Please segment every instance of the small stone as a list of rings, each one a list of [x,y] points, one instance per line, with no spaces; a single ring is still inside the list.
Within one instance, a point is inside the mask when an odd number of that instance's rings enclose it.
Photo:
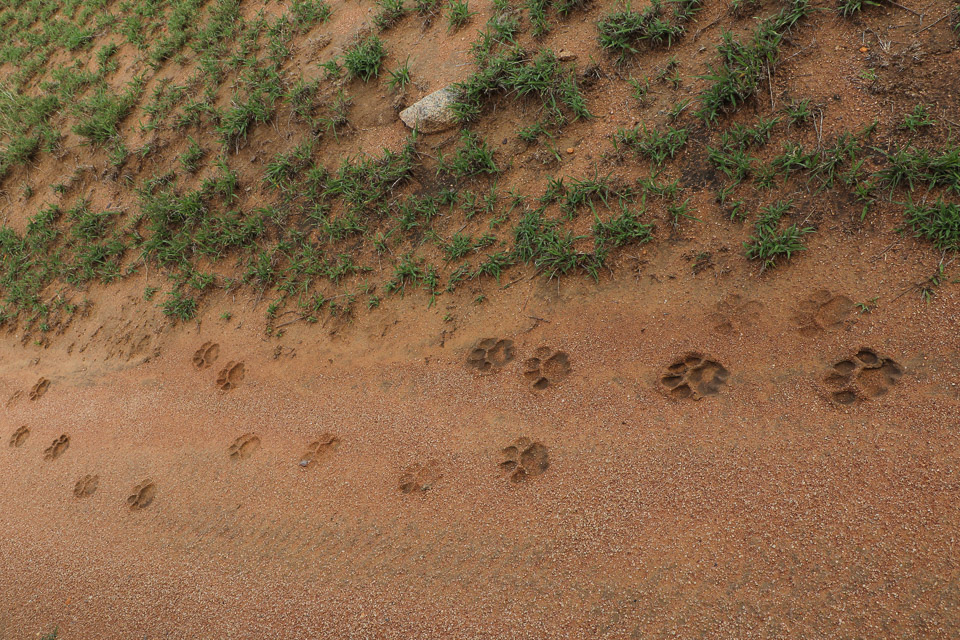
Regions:
[[[573,154],[574,152],[574,148],[572,147],[570,147],[566,150],[568,154]]]
[[[572,61],[577,59],[577,55],[569,50],[561,50],[557,55],[558,60],[563,61]]]
[[[309,460],[302,460],[299,462],[299,466],[302,468],[306,468],[309,464]]]
[[[416,103],[400,112],[400,118],[408,127],[417,129],[423,133],[435,133],[443,131],[457,124],[454,113],[448,108],[457,99],[457,93],[448,86],[426,96]]]
[[[861,46],[859,50],[861,53],[865,53],[869,51],[868,47],[865,46]]]

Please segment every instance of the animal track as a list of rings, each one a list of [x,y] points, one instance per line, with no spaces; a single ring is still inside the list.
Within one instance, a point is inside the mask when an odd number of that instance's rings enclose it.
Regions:
[[[228,453],[231,459],[238,460],[249,458],[260,446],[261,442],[259,437],[252,433],[248,433],[236,438],[229,448]]]
[[[716,332],[725,335],[729,335],[739,332],[748,327],[755,326],[759,322],[761,313],[764,308],[763,303],[755,300],[746,300],[738,294],[731,294],[723,297],[716,305],[716,311],[708,315],[707,318]]]
[[[73,493],[75,497],[80,498],[88,497],[94,494],[98,488],[99,480],[99,475],[90,475],[88,474],[79,479],[75,485]]]
[[[539,475],[545,472],[549,466],[548,448],[540,442],[535,442],[525,437],[520,437],[512,444],[501,451],[502,460],[499,464],[500,469],[507,472],[512,482],[519,482],[527,478]]]
[[[6,402],[6,407],[9,408],[16,404],[22,396],[23,392],[19,390],[11,395]]]
[[[239,362],[229,361],[226,365],[219,373],[216,382],[217,387],[224,391],[231,390],[240,384],[244,378],[244,362]]]
[[[219,344],[211,342],[204,342],[193,355],[192,360],[195,367],[200,370],[208,368],[215,362],[218,357],[220,348]]]
[[[18,428],[12,435],[9,442],[9,447],[17,448],[23,445],[27,439],[30,433],[29,428],[24,425]]]
[[[45,378],[40,378],[31,389],[29,393],[29,398],[31,401],[35,401],[41,398],[47,391],[50,385],[50,381]]]
[[[542,390],[553,384],[562,380],[568,376],[571,370],[568,355],[562,351],[553,351],[550,347],[542,346],[535,350],[533,356],[523,362],[523,376],[530,382],[533,389]]]
[[[298,463],[302,470],[306,470],[335,450],[339,447],[341,441],[339,437],[329,433],[324,433],[318,439],[310,443]]]
[[[872,348],[862,348],[854,356],[836,362],[825,376],[824,381],[830,392],[831,398],[836,402],[843,405],[851,405],[863,400],[875,398],[888,392],[899,380],[903,374],[903,367],[892,359],[880,356]]]
[[[58,459],[68,448],[70,443],[69,435],[63,434],[53,441],[53,442],[44,452],[44,459],[50,461]]]
[[[856,306],[850,298],[842,295],[835,296],[828,290],[822,289],[814,292],[800,303],[794,315],[800,334],[808,337],[815,335],[822,331],[839,328],[852,322],[851,316],[855,310]]]
[[[479,341],[476,345],[468,354],[466,360],[466,366],[481,373],[493,373],[514,359],[514,348],[512,340],[504,339],[487,338]]]
[[[131,494],[126,501],[132,511],[140,510],[149,506],[153,501],[156,495],[157,490],[156,486],[148,479],[134,487]]]
[[[706,358],[701,354],[695,352],[691,352],[673,362],[667,369],[660,379],[661,384],[670,396],[677,398],[691,398],[697,401],[703,397],[717,395],[726,384],[729,376],[729,371],[717,361]]]
[[[430,489],[440,477],[439,463],[434,460],[429,460],[423,463],[416,463],[406,468],[400,476],[399,484],[399,488],[402,493],[407,494],[426,491]]]

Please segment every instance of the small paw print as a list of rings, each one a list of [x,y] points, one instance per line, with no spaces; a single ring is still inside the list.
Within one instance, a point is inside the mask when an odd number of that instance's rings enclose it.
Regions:
[[[536,390],[542,390],[564,379],[569,375],[571,368],[568,355],[562,351],[555,351],[547,346],[541,346],[535,350],[533,356],[523,362],[522,368],[523,376],[531,383],[531,387]]]
[[[544,473],[549,466],[548,448],[540,442],[536,442],[524,437],[520,437],[512,444],[501,451],[502,460],[499,464],[500,469],[508,474],[511,481],[518,482]]]
[[[441,477],[439,464],[436,460],[429,460],[425,462],[413,464],[405,469],[400,477],[399,484],[399,488],[402,493],[407,494],[428,491],[437,481]]]

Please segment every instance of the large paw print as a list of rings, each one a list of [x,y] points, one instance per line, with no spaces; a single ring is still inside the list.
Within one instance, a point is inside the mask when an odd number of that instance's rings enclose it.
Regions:
[[[99,482],[99,476],[89,474],[80,478],[76,483],[73,492],[76,498],[85,498],[94,494],[98,488]]]
[[[834,402],[844,405],[851,405],[863,400],[875,398],[886,393],[899,381],[903,374],[903,367],[892,359],[878,355],[872,348],[862,348],[854,356],[836,362],[825,376],[824,381]]]
[[[524,437],[520,437],[512,444],[501,451],[502,460],[499,464],[500,469],[507,473],[511,481],[516,482],[522,481],[529,477],[537,476],[545,472],[549,466],[548,448],[540,442],[536,442]]]
[[[839,328],[851,322],[856,306],[848,297],[841,295],[833,295],[829,290],[823,289],[814,292],[800,303],[794,315],[794,319],[801,334],[809,337],[826,330]]]
[[[200,370],[208,368],[215,362],[219,355],[220,346],[216,343],[210,342],[205,342],[196,350],[192,357],[192,361],[195,367]]]
[[[413,464],[405,469],[400,477],[399,484],[399,488],[402,493],[407,494],[426,491],[430,489],[441,476],[440,472],[439,463],[435,460],[429,460],[425,462]]]
[[[568,376],[571,370],[568,355],[562,351],[555,351],[547,346],[541,346],[535,350],[533,356],[523,362],[522,368],[523,376],[531,383],[531,387],[536,390],[542,390],[562,380]]]
[[[705,357],[700,353],[692,352],[674,361],[667,369],[660,379],[661,384],[670,396],[677,398],[690,398],[698,401],[703,397],[717,395],[727,383],[729,372],[719,362]]]
[[[466,366],[481,373],[493,373],[514,359],[514,348],[512,340],[504,339],[487,338],[482,340],[468,353],[466,360]]]

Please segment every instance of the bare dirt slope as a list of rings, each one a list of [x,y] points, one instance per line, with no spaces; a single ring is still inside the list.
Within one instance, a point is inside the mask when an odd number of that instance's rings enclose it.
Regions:
[[[22,131],[10,123],[20,107],[0,99],[4,206],[0,249],[0,638],[955,638],[960,636],[960,349],[957,251],[960,247],[956,13],[951,2],[880,2],[840,16],[835,2],[686,2],[698,10],[681,22],[669,7],[656,15],[682,27],[668,45],[639,41],[624,61],[598,38],[598,24],[623,7],[609,2],[545,4],[551,32],[534,36],[533,4],[479,3],[461,29],[448,27],[448,6],[409,11],[385,27],[374,3],[297,3],[235,3],[72,3],[43,12],[44,3],[6,3],[0,20],[10,42],[0,55],[11,95],[59,96],[60,106]],[[546,84],[572,82],[592,113],[581,118],[513,88],[485,97],[478,116],[462,124],[488,143],[497,171],[458,171],[449,160],[470,143],[457,128],[412,140],[396,113],[425,94],[488,69],[475,45],[517,16],[520,67],[530,69],[538,49],[572,54]],[[752,43],[752,30],[799,6],[797,22],[766,35],[780,48],[755,89],[710,115],[707,106],[725,36]],[[70,108],[61,69],[75,60],[103,72],[72,96],[85,101],[100,87],[119,93],[142,74],[142,90],[102,142],[85,135],[89,112]],[[387,43],[382,76],[367,80],[320,70],[372,33]],[[222,133],[238,105],[264,99],[249,87],[260,82],[286,91],[243,140]],[[216,42],[169,18],[181,9],[199,26],[230,14]],[[317,82],[316,101],[297,113],[296,79]],[[386,82],[408,54],[413,83],[398,92]],[[644,126],[683,141],[670,151],[644,136]],[[57,130],[22,160],[17,145]],[[185,89],[168,103],[155,91],[167,81]],[[204,149],[196,168],[184,159],[193,143]],[[142,126],[170,106],[162,127]],[[284,155],[308,141],[307,159]],[[165,37],[187,38],[168,56]],[[781,241],[792,249],[755,256]],[[490,55],[514,50],[498,40]]]

